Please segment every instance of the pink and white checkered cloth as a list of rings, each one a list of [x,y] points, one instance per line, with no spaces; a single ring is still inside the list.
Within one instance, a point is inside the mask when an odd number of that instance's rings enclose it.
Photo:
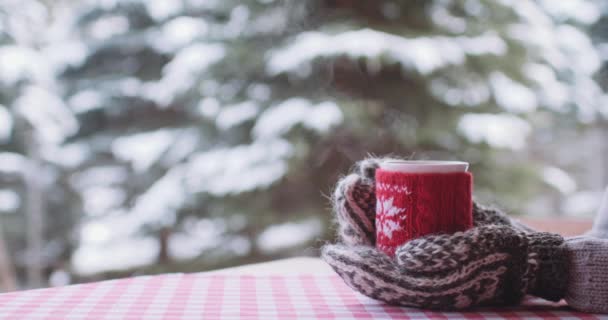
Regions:
[[[584,314],[573,311],[562,304],[552,304],[536,300],[529,300],[526,307],[502,309],[481,309],[474,312],[437,312],[389,306],[362,296],[346,286],[339,277],[333,275],[261,276],[224,274],[171,274],[156,276],[148,276],[53,288],[0,294],[0,319],[354,319],[545,319],[608,319],[608,316]]]

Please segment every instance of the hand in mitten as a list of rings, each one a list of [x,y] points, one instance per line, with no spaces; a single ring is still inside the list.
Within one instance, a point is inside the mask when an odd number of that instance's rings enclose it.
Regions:
[[[601,246],[595,243],[582,250],[579,244],[570,240],[566,243],[561,236],[547,233],[538,233],[493,210],[488,210],[475,204],[473,211],[475,227],[467,231],[448,235],[432,235],[413,240],[398,248],[394,259],[375,249],[375,216],[374,173],[379,161],[371,159],[359,164],[358,172],[350,175],[339,183],[334,198],[334,203],[342,244],[324,246],[322,256],[344,280],[349,286],[370,297],[393,304],[436,309],[457,309],[480,305],[516,304],[527,293],[555,301],[565,296],[572,306],[584,311],[605,311],[606,306],[591,308],[583,303],[589,276],[582,280],[577,274],[588,274],[589,268],[583,268],[590,258],[596,262],[603,258]],[[598,280],[604,280],[603,273],[596,270],[593,274]],[[600,300],[607,297],[599,295]]]

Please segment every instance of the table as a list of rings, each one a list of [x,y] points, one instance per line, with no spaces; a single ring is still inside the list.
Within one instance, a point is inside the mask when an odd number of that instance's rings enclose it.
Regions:
[[[528,299],[524,307],[495,309],[478,309],[467,312],[436,312],[411,308],[404,308],[386,305],[352,291],[330,268],[317,258],[295,258],[202,273],[147,276],[54,288],[0,294],[0,319],[353,319],[485,319],[608,319],[608,315],[594,315],[575,312],[562,303],[551,303],[537,299]]]

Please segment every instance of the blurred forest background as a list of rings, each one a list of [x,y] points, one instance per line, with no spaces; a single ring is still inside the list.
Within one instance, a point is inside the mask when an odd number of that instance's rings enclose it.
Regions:
[[[192,272],[295,255],[315,255],[321,240],[334,237],[327,196],[338,177],[367,154],[391,154],[420,159],[458,159],[470,162],[476,178],[476,196],[483,201],[497,204],[515,214],[591,216],[608,181],[608,107],[604,90],[608,84],[608,7],[601,1],[569,0],[435,0],[431,1],[285,0],[1,0],[0,15],[0,291],[161,272]]]

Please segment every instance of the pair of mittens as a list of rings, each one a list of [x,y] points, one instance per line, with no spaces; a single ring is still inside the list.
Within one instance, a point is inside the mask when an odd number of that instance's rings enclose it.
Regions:
[[[511,305],[519,303],[526,293],[557,302],[564,297],[572,307],[585,312],[608,312],[608,268],[608,240],[591,237],[581,237],[566,239],[556,234],[535,231],[495,210],[486,208],[475,203],[473,209],[474,227],[464,232],[449,234],[431,235],[412,240],[398,248],[393,259],[375,248],[375,171],[382,159],[366,159],[358,164],[356,170],[338,183],[333,199],[333,203],[340,243],[325,246],[322,251],[322,257],[342,278],[352,288],[369,297],[392,304],[432,309],[460,309],[485,305]]]

